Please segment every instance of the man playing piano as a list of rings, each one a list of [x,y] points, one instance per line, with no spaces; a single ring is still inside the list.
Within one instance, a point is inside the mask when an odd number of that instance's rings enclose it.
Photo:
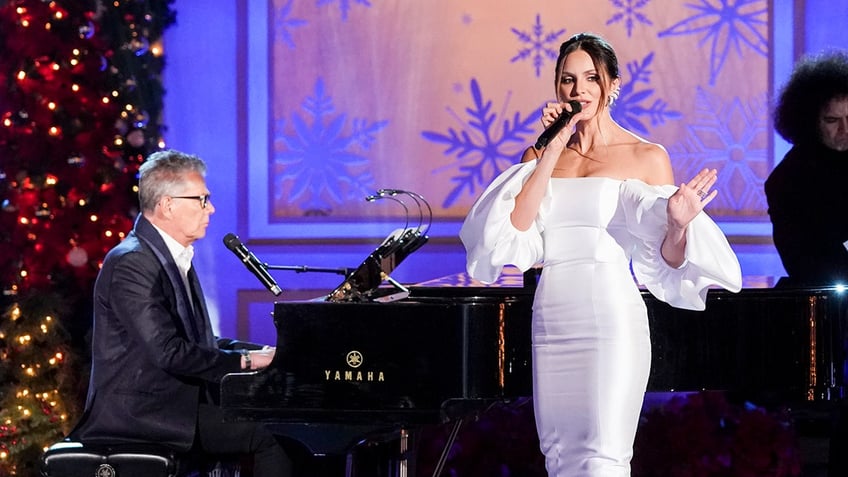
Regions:
[[[171,150],[154,152],[139,169],[139,199],[142,212],[127,238],[107,254],[95,285],[91,376],[84,414],[70,437],[86,444],[157,443],[181,452],[195,451],[201,454],[252,454],[254,477],[288,476],[292,473],[290,459],[272,434],[259,424],[251,422],[225,422],[213,390],[224,374],[268,366],[275,350],[214,337],[199,281],[191,262],[192,243],[204,236],[214,208],[205,182],[206,164],[195,156]]]

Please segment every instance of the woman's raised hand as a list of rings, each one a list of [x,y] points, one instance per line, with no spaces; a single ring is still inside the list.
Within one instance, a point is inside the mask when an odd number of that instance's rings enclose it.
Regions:
[[[559,116],[563,109],[563,104],[558,102],[548,102],[542,110],[542,114],[541,121],[544,127],[545,128],[549,127]]]
[[[549,128],[554,122],[562,114],[564,110],[572,113],[572,107],[569,103],[549,102],[542,110],[542,114],[541,121],[545,129]],[[573,132],[574,125],[582,118],[581,113],[572,114],[567,124],[559,130],[555,137],[561,141],[564,148],[567,143]]]
[[[711,190],[717,179],[717,170],[705,168],[687,183],[681,184],[678,190],[669,198],[667,208],[669,227],[684,229],[694,218],[699,213],[715,198],[718,192],[717,190]]]

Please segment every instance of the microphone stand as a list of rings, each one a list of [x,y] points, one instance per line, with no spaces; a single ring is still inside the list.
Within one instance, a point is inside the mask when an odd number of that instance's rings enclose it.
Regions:
[[[265,269],[294,271],[298,273],[317,272],[340,274],[345,277],[344,281],[325,297],[325,301],[338,302],[354,302],[373,301],[384,302],[404,298],[409,295],[410,290],[390,276],[391,272],[408,256],[426,243],[428,239],[426,234],[432,222],[432,210],[429,204],[420,194],[400,189],[380,189],[373,195],[366,196],[365,200],[372,203],[384,198],[399,203],[405,211],[405,223],[403,228],[393,231],[357,268],[331,268],[261,264]],[[404,195],[412,199],[417,209],[418,224],[410,227],[410,209],[400,196]],[[374,294],[383,282],[390,284],[397,293],[386,295]]]
[[[303,265],[299,266],[273,265],[267,263],[263,263],[262,266],[269,270],[283,270],[294,271],[297,273],[318,272],[325,273],[332,273],[347,276],[356,269],[354,268],[334,268],[312,267]]]

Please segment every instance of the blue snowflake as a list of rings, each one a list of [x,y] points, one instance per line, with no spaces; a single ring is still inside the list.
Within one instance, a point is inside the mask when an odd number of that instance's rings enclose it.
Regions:
[[[455,154],[458,162],[459,173],[450,180],[456,185],[443,202],[443,206],[447,208],[454,204],[465,189],[473,198],[476,194],[476,186],[486,186],[500,173],[508,167],[515,164],[526,141],[524,136],[534,132],[533,125],[542,113],[540,107],[523,118],[516,112],[511,119],[504,119],[499,132],[497,126],[500,117],[506,116],[506,112],[496,113],[492,112],[492,101],[484,101],[477,79],[472,79],[470,85],[474,106],[464,109],[469,117],[466,123],[457,117],[464,127],[458,131],[450,127],[447,134],[430,131],[423,131],[422,136],[429,141],[446,144],[445,155]],[[504,103],[504,111],[508,102]],[[463,164],[473,160],[471,164]],[[456,117],[457,115],[448,109]]]
[[[624,20],[627,31],[627,36],[631,37],[634,24],[634,20],[647,25],[654,25],[645,15],[636,11],[646,6],[651,0],[628,0],[624,1],[618,0],[610,0],[614,7],[617,7],[620,11],[616,12],[606,23],[607,26]]]
[[[636,90],[637,83],[650,83],[650,77],[651,71],[649,67],[653,61],[654,53],[652,52],[645,57],[641,63],[635,61],[628,63],[627,67],[630,77],[630,81],[624,83],[618,99],[613,103],[612,114],[616,121],[623,126],[637,131],[644,134],[648,134],[648,129],[639,118],[646,115],[650,120],[653,127],[662,124],[668,119],[678,119],[683,116],[680,112],[666,109],[668,104],[660,99],[655,99],[649,107],[642,106],[643,101],[648,101],[655,89]]]
[[[738,55],[742,56],[741,48],[744,44],[762,56],[767,56],[768,50],[767,30],[768,26],[768,5],[766,0],[719,0],[721,5],[712,5],[709,0],[701,0],[701,5],[686,5],[700,12],[659,33],[659,37],[705,33],[701,40],[700,45],[710,39],[710,85],[715,84],[715,80],[723,66],[732,46]]]
[[[280,173],[274,173],[274,181],[278,194],[277,199],[284,199],[290,203],[298,203],[306,215],[328,215],[333,203],[340,204],[349,199],[360,198],[373,190],[374,177],[368,171],[369,158],[355,152],[357,149],[368,150],[375,140],[375,134],[387,125],[388,121],[371,122],[356,118],[352,120],[350,135],[343,135],[342,131],[347,122],[345,113],[329,116],[334,110],[331,97],[325,95],[323,79],[317,78],[313,95],[304,100],[303,109],[315,118],[311,126],[297,113],[292,115],[291,122],[294,134],[287,135],[284,131],[285,119],[278,120],[275,126],[275,146],[274,163],[281,167]],[[282,195],[288,190],[288,197]],[[286,183],[291,185],[287,190]]]
[[[763,186],[770,170],[768,160],[769,129],[767,122],[769,111],[765,96],[745,104],[738,97],[724,103],[721,97],[709,94],[701,88],[697,88],[695,116],[687,128],[686,136],[682,142],[669,146],[669,152],[676,165],[679,180],[688,180],[703,168],[716,168],[719,172],[716,188],[721,192],[709,206],[713,211],[723,215],[750,215],[751,211],[764,212],[766,208]]]
[[[368,7],[372,6],[369,0],[353,0],[353,2],[350,0],[317,0],[317,6],[321,6],[332,3],[338,1],[339,9],[341,13],[343,22],[347,20],[348,13],[351,7],[351,3],[359,4]]]
[[[532,56],[537,78],[540,76],[545,57],[556,62],[558,55],[558,48],[552,48],[548,46],[552,43],[556,44],[558,38],[565,33],[565,29],[560,30],[544,34],[539,13],[536,16],[536,23],[532,27],[532,33],[522,32],[515,28],[511,28],[511,30],[526,47],[521,49],[510,61],[512,63]]]
[[[292,37],[290,30],[307,24],[308,22],[302,19],[290,18],[293,0],[289,0],[287,3],[275,11],[274,22],[277,40],[285,43],[292,49],[296,47]]]

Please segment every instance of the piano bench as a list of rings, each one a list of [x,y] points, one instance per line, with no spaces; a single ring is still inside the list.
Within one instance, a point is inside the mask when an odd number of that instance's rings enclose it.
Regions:
[[[178,458],[175,451],[153,444],[124,444],[111,446],[103,445],[84,445],[80,442],[62,441],[50,446],[41,457],[41,477],[174,477],[178,475]]]

